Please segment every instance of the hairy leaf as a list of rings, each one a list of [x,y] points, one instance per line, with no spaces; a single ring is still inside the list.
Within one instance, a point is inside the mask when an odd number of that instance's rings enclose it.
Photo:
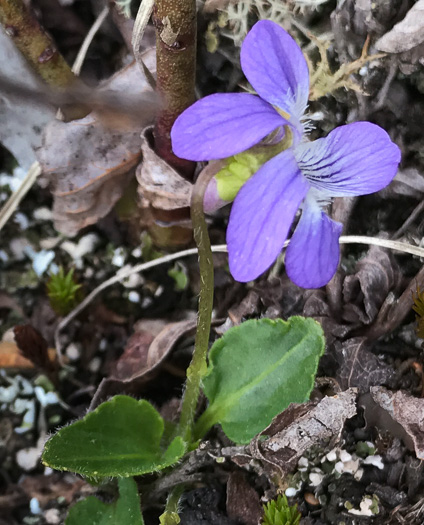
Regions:
[[[270,423],[272,418],[284,410],[291,403],[301,403],[307,400],[312,389],[319,359],[324,350],[324,337],[320,325],[313,320],[300,317],[292,317],[287,322],[280,320],[273,321],[268,319],[251,320],[231,329],[213,345],[210,354],[210,365],[203,382],[204,391],[210,403],[208,408],[198,422],[197,429],[200,435],[218,421],[229,438],[238,443],[247,443]]]
[[[118,499],[112,504],[107,504],[102,502],[93,495],[78,503],[71,508],[65,523],[67,525],[79,525],[83,524],[96,525],[114,525],[118,524],[133,525],[145,525],[141,514],[139,497],[136,482],[131,478],[123,478],[118,481],[120,494]]]
[[[185,452],[185,445],[180,437],[175,438],[166,450],[162,450],[160,445],[164,430],[164,421],[157,411],[145,400],[138,401],[128,396],[115,396],[79,421],[63,428],[46,443],[42,459],[44,465],[60,470],[65,470],[96,478],[111,476],[124,477],[139,475],[160,470],[177,462]]]

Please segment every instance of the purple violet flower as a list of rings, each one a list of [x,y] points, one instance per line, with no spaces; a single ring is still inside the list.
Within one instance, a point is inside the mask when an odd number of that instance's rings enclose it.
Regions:
[[[317,288],[323,286],[333,277],[339,263],[339,239],[343,225],[332,220],[320,209],[336,196],[359,196],[379,191],[390,183],[395,176],[400,159],[400,151],[381,127],[368,122],[357,122],[336,128],[325,137],[311,142],[305,141],[302,123],[308,100],[309,86],[309,74],[306,61],[298,45],[278,24],[270,21],[259,21],[251,30],[244,40],[241,51],[241,66],[246,77],[259,96],[246,93],[210,95],[198,101],[179,116],[173,127],[171,135],[174,153],[180,157],[196,161],[226,158],[249,149],[277,129],[281,129],[280,138],[283,138],[283,127],[288,125],[293,133],[293,146],[268,161],[242,186],[233,203],[227,233],[230,271],[235,279],[242,282],[253,280],[270,267],[281,251],[298,209],[302,208],[302,214],[287,249],[285,260],[287,274],[294,283],[305,288]]]

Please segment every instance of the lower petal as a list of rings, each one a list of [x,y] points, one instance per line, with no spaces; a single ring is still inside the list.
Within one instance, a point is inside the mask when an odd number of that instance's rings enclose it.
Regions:
[[[254,279],[270,267],[281,251],[296,213],[309,188],[309,184],[301,175],[291,150],[286,150],[265,163],[252,178],[248,180],[238,193],[232,208],[227,233],[227,240],[230,270],[236,281],[247,282]]]
[[[286,252],[285,262],[287,275],[297,285],[304,288],[320,288],[329,282],[336,272],[339,261],[339,240],[342,230],[342,224],[332,220],[322,211],[316,203],[308,200],[304,210]]]

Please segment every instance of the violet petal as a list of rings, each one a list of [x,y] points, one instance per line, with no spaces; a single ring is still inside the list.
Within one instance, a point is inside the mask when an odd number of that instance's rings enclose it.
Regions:
[[[243,72],[252,86],[263,99],[292,116],[297,121],[301,118],[307,106],[309,91],[309,73],[307,63],[300,48],[291,36],[279,25],[269,20],[263,20],[256,23],[246,37],[242,45],[240,59]]]
[[[304,288],[320,288],[329,282],[336,272],[339,260],[339,240],[343,225],[329,218],[319,207],[315,202],[307,198],[303,212],[286,252],[285,262],[287,275],[297,285]]]
[[[227,230],[227,240],[230,270],[233,276],[237,281],[246,282],[254,279],[270,267],[280,253],[297,210],[309,188],[309,184],[301,175],[291,149],[285,150],[267,162],[246,182],[237,195],[232,207],[229,224]]]
[[[367,122],[358,122],[335,128],[326,138],[322,138],[310,143],[304,143],[297,146],[295,150],[295,155],[302,173],[309,181],[312,187],[316,188],[329,196],[353,196],[369,194],[380,190],[389,184],[396,174],[401,155],[398,147],[391,140],[385,130],[374,124]]]
[[[256,144],[275,129],[287,123],[285,119],[279,115],[275,109],[259,97],[248,93],[236,93],[234,94],[213,94],[198,101],[183,112],[176,120],[171,131],[172,146],[175,154],[181,158],[195,161],[219,159],[228,157],[241,152]]]

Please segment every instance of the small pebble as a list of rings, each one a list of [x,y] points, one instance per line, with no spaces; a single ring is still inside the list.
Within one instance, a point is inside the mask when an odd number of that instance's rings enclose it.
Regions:
[[[304,494],[304,498],[307,503],[312,506],[316,506],[319,505],[319,500],[311,493],[307,492]]]
[[[309,464],[309,462],[307,458],[305,457],[301,457],[298,462],[298,467],[301,468],[307,468]]]
[[[65,352],[70,361],[75,361],[79,359],[81,354],[80,346],[74,343],[70,343],[67,348]]]
[[[29,504],[31,513],[36,515],[41,513],[41,510],[39,502],[37,498],[33,497],[31,499]]]
[[[115,266],[120,267],[124,266],[125,258],[125,253],[122,247],[121,247],[114,249],[114,252],[111,263]]]
[[[16,455],[16,462],[23,470],[28,471],[32,470],[38,466],[41,452],[42,451],[35,447],[30,447],[23,449],[19,450]]]
[[[140,295],[139,293],[135,291],[131,291],[130,293],[129,291],[128,297],[129,301],[135,303],[139,303],[140,301]]]
[[[297,489],[293,487],[290,487],[285,490],[285,494],[288,498],[290,497],[294,497],[298,492],[298,490]]]
[[[97,373],[99,370],[101,366],[101,361],[100,357],[96,357],[92,359],[88,366],[89,371],[93,373]]]
[[[53,509],[49,509],[44,513],[44,517],[47,523],[51,525],[58,525],[60,522],[60,513],[58,509],[55,509],[51,508]]]
[[[382,470],[384,469],[384,465],[382,459],[380,455],[373,455],[366,457],[363,463],[367,465],[372,465]]]
[[[337,459],[337,454],[336,449],[335,448],[326,455],[326,459],[331,462],[335,462]]]
[[[320,485],[322,482],[324,478],[324,475],[319,473],[313,472],[312,471],[309,475],[309,479],[312,486],[316,487]]]
[[[339,457],[342,462],[347,462],[352,460],[352,458],[351,454],[344,450],[341,450],[340,453]]]
[[[25,230],[28,228],[29,224],[29,220],[26,215],[21,212],[17,212],[14,216],[14,222],[19,225],[19,226],[21,230]]]
[[[41,221],[48,221],[52,220],[53,213],[52,212],[49,208],[45,207],[40,207],[33,212],[33,215],[34,219]]]

